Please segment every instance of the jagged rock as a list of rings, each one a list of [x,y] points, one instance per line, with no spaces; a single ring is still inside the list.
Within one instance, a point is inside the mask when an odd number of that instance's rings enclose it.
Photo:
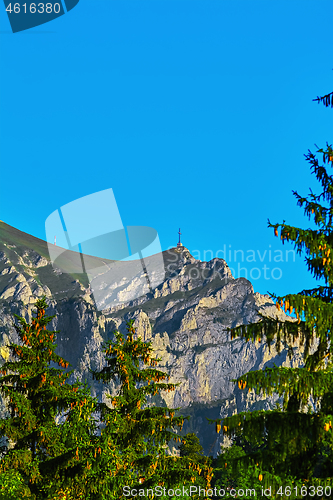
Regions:
[[[191,427],[185,426],[185,430],[197,430],[207,453],[212,449],[216,454],[220,445],[212,425],[208,426],[205,417],[222,418],[235,412],[272,407],[277,398],[240,391],[232,381],[247,371],[275,365],[291,365],[285,351],[278,355],[273,344],[270,351],[264,343],[253,343],[238,339],[231,340],[227,328],[260,320],[260,314],[285,320],[294,320],[277,309],[269,296],[255,293],[251,283],[244,278],[234,279],[226,262],[222,258],[204,262],[194,259],[185,247],[180,251],[173,249],[163,252],[165,280],[153,289],[141,287],[142,270],[134,275],[132,282],[120,279],[113,280],[109,288],[103,276],[111,267],[104,262],[98,277],[100,303],[106,306],[104,310],[96,309],[93,285],[89,287],[85,274],[79,279],[57,265],[52,266],[45,256],[47,252],[46,243],[6,226],[7,238],[0,236],[0,331],[2,335],[0,354],[5,360],[8,353],[5,347],[11,341],[17,342],[17,335],[12,325],[14,312],[30,320],[34,302],[45,293],[50,303],[48,315],[57,314],[52,321],[52,329],[60,331],[57,339],[58,353],[71,363],[74,373],[71,380],[89,381],[93,394],[108,402],[107,394],[115,394],[117,387],[113,382],[107,387],[93,380],[90,370],[99,370],[105,365],[102,350],[103,342],[112,338],[115,328],[125,333],[127,321],[133,319],[138,335],[145,341],[151,341],[156,357],[161,358],[159,368],[170,374],[170,382],[180,383],[174,392],[162,394],[162,399],[154,402],[182,408],[182,413],[192,415]],[[292,361],[292,366],[300,366],[302,350],[298,348]],[[16,231],[23,245],[11,244],[10,231]],[[135,296],[140,287],[144,294]],[[110,301],[109,297],[116,297],[115,302]]]
[[[7,274],[11,274],[18,271],[16,269],[14,266],[9,266],[11,267],[4,268],[0,274],[3,275]]]
[[[140,310],[128,315],[129,316],[125,319],[131,319],[135,320],[133,325],[136,329],[136,337],[141,337],[142,340],[146,342],[152,340],[152,330],[148,315],[144,312]]]

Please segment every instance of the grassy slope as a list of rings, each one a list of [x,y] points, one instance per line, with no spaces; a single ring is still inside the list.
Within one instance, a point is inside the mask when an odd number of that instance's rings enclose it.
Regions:
[[[47,245],[45,241],[23,232],[7,224],[0,220],[0,244],[13,245],[28,248],[35,251],[42,256],[49,260],[49,255]]]
[[[58,295],[63,295],[61,290],[67,290],[70,297],[75,290],[70,288],[78,288],[71,285],[73,281],[77,280],[86,287],[88,284],[88,279],[85,273],[76,273],[71,261],[77,260],[77,253],[66,250],[57,264],[64,272],[60,278],[54,274],[48,250],[47,242],[19,230],[1,221],[0,222],[0,251],[3,251],[14,266],[23,274],[28,278],[29,276],[25,271],[24,266],[19,263],[18,256],[23,257],[26,252],[34,251],[49,261],[49,265],[43,267],[35,268],[37,282],[47,285],[53,294]],[[67,272],[72,268],[75,272]],[[80,296],[81,294],[78,289],[77,291]],[[6,280],[7,276],[2,277]]]

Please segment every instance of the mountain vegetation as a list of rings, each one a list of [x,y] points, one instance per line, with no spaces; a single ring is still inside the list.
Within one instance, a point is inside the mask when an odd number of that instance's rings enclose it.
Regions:
[[[251,371],[235,379],[240,390],[270,395],[274,393],[283,398],[283,406],[267,411],[243,412],[217,422],[217,430],[234,439],[235,448],[224,452],[225,464],[229,458],[228,468],[239,486],[245,466],[248,474],[251,470],[252,482],[259,480],[265,488],[272,487],[272,498],[281,498],[281,494],[293,498],[319,498],[330,496],[333,489],[333,376],[332,365],[333,274],[333,178],[327,170],[333,166],[333,147],[327,143],[325,148],[317,148],[317,156],[310,151],[305,156],[321,186],[321,192],[317,195],[311,191],[307,198],[294,191],[299,206],[304,208],[305,215],[312,219],[317,229],[304,229],[285,224],[272,224],[268,220],[268,226],[274,229],[275,236],[280,235],[282,243],[293,242],[299,254],[304,253],[309,273],[325,283],[313,289],[281,297],[271,294],[277,308],[295,315],[294,322],[282,322],[278,319],[261,315],[260,322],[240,326],[230,329],[232,339],[238,337],[251,341],[264,339],[269,347],[274,343],[279,352],[286,349],[291,360],[298,345],[303,346],[303,366],[297,368],[275,367]],[[332,93],[315,99],[327,106],[332,105]],[[237,447],[237,439],[243,440],[243,446]],[[322,164],[317,158],[318,153],[322,158]]]
[[[309,272],[324,283],[316,288],[281,297],[271,294],[271,299],[254,294],[251,284],[244,279],[234,280],[224,261],[197,264],[185,248],[175,263],[176,252],[168,253],[168,264],[175,264],[177,273],[171,272],[153,297],[145,297],[140,304],[128,302],[110,318],[95,314],[80,273],[66,274],[66,286],[71,286],[72,302],[63,306],[79,311],[82,330],[90,328],[98,339],[97,329],[104,327],[102,350],[104,365],[98,369],[84,367],[94,385],[73,381],[77,371],[68,369],[69,363],[61,354],[56,342],[63,333],[47,327],[58,315],[46,316],[47,310],[55,307],[54,295],[68,301],[68,289],[59,288],[59,278],[47,260],[46,245],[32,238],[22,240],[20,232],[6,228],[6,241],[0,243],[1,279],[4,284],[1,306],[11,297],[30,307],[32,292],[39,293],[46,275],[50,289],[46,286],[49,295],[38,299],[31,320],[15,313],[14,327],[19,340],[0,347],[5,361],[0,368],[0,391],[7,410],[0,420],[0,500],[28,499],[37,500],[99,500],[157,496],[164,500],[185,496],[220,499],[226,496],[284,498],[329,498],[333,488],[333,373],[332,369],[333,261],[333,176],[329,175],[328,167],[333,165],[333,147],[328,144],[314,154],[310,151],[305,156],[322,188],[321,192],[304,197],[294,192],[298,204],[318,229],[301,229],[284,223],[268,224],[283,242],[292,242],[299,254],[304,253]],[[207,387],[208,362],[215,368],[214,384],[221,383],[227,370],[232,379],[239,367],[228,363],[222,372],[220,366],[251,341],[281,353],[287,352],[291,360],[302,354],[302,364],[293,368],[275,365],[262,369],[260,364],[235,379],[237,396],[256,393],[255,404],[271,396],[283,398],[283,403],[269,410],[255,409],[239,412],[230,403],[227,417],[218,402],[220,418],[210,418],[216,425],[218,447],[223,434],[233,445],[222,448],[218,458],[204,456],[205,439],[200,440],[179,408],[171,408],[161,396],[177,391],[179,384],[170,382],[168,373],[157,368],[162,359],[153,356],[152,329],[147,315],[154,311],[154,327],[160,348],[178,367],[182,355],[184,372],[194,377],[188,366],[195,366],[196,381],[184,379],[187,389],[179,393],[182,397],[195,390],[205,402],[213,395],[212,383],[207,394],[201,387]],[[315,99],[327,107],[333,105],[332,93]],[[72,269],[72,254],[63,256],[63,266]],[[94,314],[97,326],[87,326],[83,319]],[[202,271],[201,278],[192,278],[191,271],[196,267]],[[221,338],[227,324],[232,341]],[[19,246],[28,242],[33,251],[28,253]],[[109,393],[94,390],[99,385],[109,388]],[[26,267],[27,256],[31,255],[36,262]],[[127,320],[127,333],[117,327]],[[117,326],[112,335],[106,328],[108,324]],[[8,322],[2,322],[3,330],[9,335]],[[251,319],[246,324],[238,326],[240,318]],[[101,344],[90,342],[96,352]],[[135,319],[139,322],[140,335],[134,325]],[[207,493],[203,496],[197,492],[200,487]],[[271,359],[263,352],[264,363]],[[243,397],[244,406],[251,400]],[[76,341],[71,339],[71,352]],[[247,366],[242,355],[244,372]],[[70,338],[72,331],[64,331]]]
[[[191,454],[176,455],[169,452],[169,443],[181,442],[186,446],[186,439],[177,433],[184,423],[184,417],[175,415],[175,409],[147,405],[147,397],[174,390],[174,385],[164,381],[169,377],[156,368],[159,360],[152,357],[151,343],[143,343],[140,337],[136,339],[132,322],[128,323],[127,337],[115,331],[115,341],[109,341],[105,346],[106,366],[99,372],[94,372],[95,379],[107,381],[116,377],[121,384],[117,395],[111,397],[111,406],[101,403],[91,396],[89,389],[78,382],[74,384],[65,383],[72,373],[63,371],[69,364],[55,353],[57,332],[47,330],[47,324],[52,320],[52,316],[46,316],[47,303],[44,296],[36,302],[36,313],[30,324],[22,317],[16,316],[18,322],[15,326],[21,344],[10,343],[11,357],[1,368],[0,389],[7,403],[8,414],[0,423],[0,432],[2,440],[0,467],[0,497],[6,498],[57,499],[85,499],[103,500],[134,495],[133,490],[140,491],[159,487],[162,493],[161,498],[169,498],[168,491],[195,483],[208,488],[212,475],[209,459]]]
[[[48,314],[54,316],[51,329],[59,331],[56,352],[70,363],[73,374],[68,380],[72,383],[78,379],[87,383],[100,402],[105,400],[107,393],[117,385],[115,381],[104,383],[93,378],[92,370],[100,370],[103,362],[102,344],[113,337],[114,329],[126,334],[126,323],[132,319],[139,336],[145,341],[151,341],[156,356],[161,358],[160,369],[166,371],[177,385],[174,391],[161,393],[158,405],[173,408],[181,407],[181,414],[192,417],[184,421],[183,432],[198,435],[206,455],[218,454],[220,437],[216,436],[214,427],[206,425],[206,417],[214,419],[230,415],[235,411],[253,410],[271,407],[274,403],[274,397],[244,398],[244,391],[240,391],[231,381],[246,371],[263,368],[274,361],[278,366],[288,364],[285,354],[271,351],[263,344],[250,344],[237,338],[230,342],[227,329],[243,321],[248,323],[259,320],[259,313],[276,315],[283,321],[291,318],[282,311],[278,311],[269,296],[254,292],[252,284],[245,278],[234,278],[226,262],[221,258],[214,258],[208,262],[196,260],[184,246],[180,252],[175,248],[163,252],[165,276],[161,284],[154,289],[154,294],[149,293],[133,300],[136,284],[147,278],[140,267],[124,288],[122,281],[104,289],[105,296],[112,294],[121,296],[124,302],[116,307],[112,305],[102,310],[97,309],[92,288],[84,285],[88,278],[79,272],[77,280],[72,274],[79,255],[72,251],[63,251],[55,263],[46,258],[48,244],[0,221],[0,356],[6,361],[8,354],[7,346],[11,341],[18,343],[17,333],[11,324],[14,312],[30,321],[37,298],[46,295],[49,307]],[[93,258],[92,267],[105,267],[102,259]],[[5,410],[4,401],[0,396],[0,418]],[[296,353],[293,363],[302,361]]]

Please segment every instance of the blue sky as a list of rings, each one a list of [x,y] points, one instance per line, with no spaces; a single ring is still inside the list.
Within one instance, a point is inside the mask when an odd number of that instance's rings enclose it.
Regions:
[[[53,22],[12,35],[4,7],[0,5],[0,116],[1,161],[0,220],[45,240],[45,220],[53,211],[77,199],[112,187],[124,225],[147,226],[157,229],[163,251],[177,243],[177,231],[181,226],[183,243],[198,258],[225,257],[236,277],[247,276],[259,292],[292,293],[314,286],[315,282],[307,272],[302,258],[285,252],[293,247],[282,244],[267,227],[267,219],[309,228],[311,224],[296,205],[292,189],[303,195],[319,187],[303,156],[308,151],[332,142],[332,110],[311,100],[333,90],[333,38],[329,23],[333,15],[332,1],[284,0],[81,0],[73,10]]]

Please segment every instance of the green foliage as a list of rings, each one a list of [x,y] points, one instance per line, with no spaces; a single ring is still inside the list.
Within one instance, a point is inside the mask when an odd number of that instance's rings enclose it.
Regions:
[[[333,372],[329,369],[323,369],[319,371],[309,371],[306,367],[300,368],[277,367],[274,363],[274,367],[270,368],[266,367],[264,370],[248,372],[239,379],[240,385],[245,384],[250,393],[253,389],[258,395],[269,396],[273,394],[277,394],[284,397],[283,409],[286,410],[292,396],[296,395],[299,399],[300,404],[306,405],[311,395],[317,401],[321,401],[322,408],[322,398],[330,394],[330,389],[333,385]]]
[[[162,391],[173,391],[176,384],[169,383],[167,374],[157,369],[158,360],[152,357],[152,346],[137,337],[132,321],[127,324],[127,336],[115,331],[115,342],[107,342],[104,348],[106,366],[99,372],[93,372],[94,378],[105,382],[116,381],[119,385],[119,392],[111,398],[111,404],[99,403],[90,394],[89,388],[79,383],[70,384],[68,380],[72,372],[66,372],[69,363],[55,353],[56,347],[55,341],[57,332],[47,330],[47,324],[54,318],[45,316],[47,305],[45,297],[36,302],[36,312],[30,323],[18,315],[16,327],[20,343],[8,345],[11,354],[1,368],[0,389],[7,405],[7,416],[0,421],[0,435],[2,442],[0,468],[0,499],[3,492],[5,498],[30,498],[34,500],[78,499],[95,500],[108,500],[122,497],[124,486],[145,491],[159,486],[167,489],[188,486],[193,483],[207,488],[213,475],[209,459],[202,456],[202,449],[196,437],[189,435],[185,455],[180,457],[170,453],[168,445],[182,442],[185,447],[187,442],[179,435],[186,417],[176,416],[177,409],[147,405],[153,396],[159,397]]]
[[[97,473],[100,498],[121,498],[123,486],[139,489],[155,488],[157,486],[172,488],[192,482],[203,485],[209,484],[212,470],[207,463],[200,464],[190,456],[178,457],[168,452],[168,443],[182,442],[179,433],[186,417],[176,416],[177,409],[147,405],[148,398],[159,394],[163,391],[173,391],[176,385],[168,382],[168,375],[156,368],[159,360],[152,357],[151,343],[142,342],[141,338],[137,338],[132,322],[128,322],[126,337],[118,331],[114,332],[115,340],[107,342],[104,347],[106,366],[99,372],[93,372],[94,378],[107,383],[116,379],[120,385],[117,395],[109,397],[111,405],[99,404],[101,421],[104,426],[100,440],[100,460]]]
[[[251,466],[246,465],[239,459],[246,458],[246,453],[242,447],[234,443],[231,447],[223,449],[216,462],[214,470],[214,475],[213,486],[217,488],[217,490],[239,489],[248,490],[249,495],[245,494],[242,498],[253,498],[253,489],[255,489],[257,496],[261,491],[262,483],[259,479],[260,470],[258,468],[255,464]]]
[[[78,383],[74,384],[65,383],[72,372],[67,373],[63,370],[68,367],[68,363],[55,353],[56,346],[55,341],[56,332],[48,331],[46,325],[54,318],[44,316],[47,305],[44,297],[36,302],[37,313],[29,325],[24,318],[17,316],[18,324],[14,324],[21,343],[17,344],[12,343],[9,347],[11,355],[8,361],[1,367],[0,388],[7,404],[8,415],[0,423],[0,434],[6,444],[1,448],[3,457],[0,463],[0,474],[6,474],[10,471],[16,471],[28,486],[33,498],[38,499],[52,498],[53,494],[64,487],[76,494],[75,498],[82,498],[84,493],[82,482],[84,476],[86,453],[94,437],[96,426],[92,416],[96,403],[89,393],[87,388]],[[51,364],[61,366],[57,369]]]
[[[184,438],[183,442],[182,443],[179,447],[180,455],[182,457],[186,456],[194,458],[202,457],[203,453],[203,447],[201,446],[199,438],[193,433],[188,433]]]
[[[0,500],[16,500],[19,498],[32,498],[29,490],[25,484],[23,478],[16,470],[12,470],[7,472],[0,474]]]
[[[304,253],[308,270],[318,279],[323,279],[326,285],[310,290],[303,290],[297,294],[291,294],[281,297],[271,294],[278,310],[284,309],[285,313],[294,314],[296,318],[290,317],[285,321],[261,316],[260,322],[231,329],[231,338],[239,337],[250,341],[265,340],[269,347],[274,343],[278,352],[285,348],[291,360],[297,347],[303,347],[304,366],[300,368],[273,367],[247,373],[235,380],[240,390],[254,391],[262,395],[278,394],[283,397],[283,407],[274,410],[245,413],[226,418],[223,422],[223,432],[229,436],[241,436],[256,447],[255,451],[240,453],[238,459],[232,462],[236,464],[237,478],[245,465],[250,469],[257,463],[264,481],[272,481],[277,488],[289,481],[296,486],[310,480],[312,484],[329,484],[332,478],[333,448],[333,372],[332,368],[333,336],[331,329],[333,317],[333,267],[331,258],[333,247],[333,177],[327,170],[333,166],[333,147],[327,144],[325,149],[318,149],[317,154],[322,154],[322,164],[310,150],[305,157],[321,186],[321,194],[315,195],[311,190],[308,197],[303,197],[294,192],[298,205],[303,208],[306,216],[313,217],[317,230],[303,229],[286,224],[267,224],[273,229],[276,237],[280,233],[282,243],[292,242],[299,255]],[[328,107],[332,94],[317,99]],[[222,425],[218,421],[218,431]],[[310,401],[313,407],[309,412]]]

